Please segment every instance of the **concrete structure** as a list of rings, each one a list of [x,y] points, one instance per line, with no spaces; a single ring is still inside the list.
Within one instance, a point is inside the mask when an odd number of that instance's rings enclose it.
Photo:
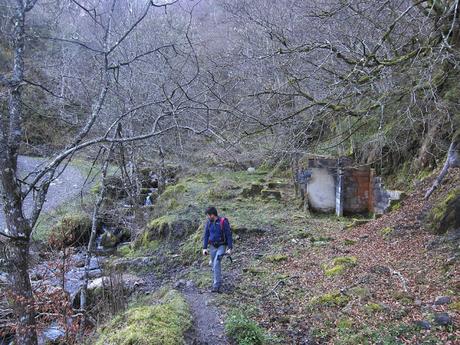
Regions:
[[[300,167],[297,173],[297,187],[301,192],[301,196],[306,206],[311,210],[318,212],[329,213],[334,212],[339,216],[346,214],[366,214],[370,213],[383,214],[390,206],[394,200],[399,200],[401,196],[401,192],[393,191],[387,191],[383,186],[381,177],[375,177],[374,170],[368,167],[354,167],[350,159],[342,158],[336,158],[313,157],[307,160],[307,166]]]

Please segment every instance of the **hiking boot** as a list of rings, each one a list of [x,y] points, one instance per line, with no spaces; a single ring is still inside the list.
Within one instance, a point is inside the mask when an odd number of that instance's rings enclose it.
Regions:
[[[214,293],[221,293],[221,288],[219,287],[214,287],[214,285],[211,289],[211,292]]]

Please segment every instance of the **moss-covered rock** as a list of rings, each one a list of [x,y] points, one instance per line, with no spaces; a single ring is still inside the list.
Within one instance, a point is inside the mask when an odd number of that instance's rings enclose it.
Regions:
[[[261,196],[266,199],[272,199],[281,200],[281,192],[277,190],[267,189],[265,189],[261,191]]]
[[[184,183],[178,183],[176,184],[167,186],[164,192],[160,196],[162,200],[173,198],[176,198],[177,196],[187,192],[187,185]]]
[[[263,190],[263,186],[260,184],[256,183],[252,183],[250,186],[250,187],[243,188],[243,190],[241,194],[244,197],[254,197],[260,195],[261,191]]]
[[[106,190],[106,197],[109,199],[114,200],[118,200],[126,197],[127,195],[122,178],[118,176],[108,176],[104,179],[104,183]]]
[[[168,214],[163,216],[156,218],[152,220],[148,223],[147,227],[148,233],[149,231],[150,240],[155,239],[159,239],[172,238],[181,239],[193,232],[199,225],[198,223],[190,219],[180,218],[173,215]]]
[[[310,304],[314,306],[320,305],[327,306],[344,306],[349,302],[350,298],[349,296],[342,294],[339,292],[330,292],[332,293],[328,293],[318,296],[314,297],[310,300]]]
[[[48,241],[51,246],[55,248],[60,248],[64,246],[77,246],[86,244],[88,242],[91,230],[92,222],[90,217],[83,213],[78,213],[74,214],[69,214],[64,216],[57,224],[52,227],[50,236]]]
[[[171,290],[154,296],[157,300],[155,304],[130,307],[123,313],[104,326],[99,333],[96,345],[103,345],[107,344],[116,345],[183,345],[185,342],[185,334],[192,324],[192,318],[188,306],[186,302],[179,292]]]
[[[101,243],[100,243],[103,248],[108,249],[116,247],[117,244],[120,243],[120,238],[115,234],[112,232],[108,231],[104,233],[103,233],[101,237]]]
[[[460,228],[460,187],[449,192],[446,197],[435,205],[428,214],[425,220],[427,229],[436,234],[443,234],[449,231],[454,230]]]

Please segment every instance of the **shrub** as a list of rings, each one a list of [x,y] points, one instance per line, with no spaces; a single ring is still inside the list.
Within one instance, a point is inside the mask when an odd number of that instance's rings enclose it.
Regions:
[[[83,213],[78,213],[74,214],[66,214],[57,224],[52,227],[49,239],[49,244],[53,247],[57,247],[79,245],[87,244],[91,230],[92,222],[89,216]]]
[[[232,339],[239,345],[262,345],[266,343],[266,338],[265,331],[254,321],[250,319],[241,312],[239,311],[234,311],[230,315],[226,321],[225,328],[228,336]]]

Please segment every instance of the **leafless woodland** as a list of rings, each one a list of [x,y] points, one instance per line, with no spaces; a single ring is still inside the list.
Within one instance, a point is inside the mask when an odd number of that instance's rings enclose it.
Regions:
[[[0,153],[3,206],[7,225],[0,233],[6,256],[10,279],[19,294],[13,305],[17,320],[17,341],[21,344],[36,344],[33,296],[28,274],[31,235],[42,209],[50,184],[76,155],[83,154],[108,160],[113,151],[122,146],[128,160],[126,176],[134,176],[138,162],[147,157],[158,159],[170,154],[196,163],[217,154],[217,160],[229,160],[246,168],[252,159],[267,157],[274,160],[288,159],[295,153],[317,153],[350,155],[363,164],[374,164],[384,175],[414,157],[409,170],[436,166],[451,145],[459,145],[459,65],[460,41],[458,0],[421,1],[401,0],[302,1],[298,0],[204,0],[200,1],[86,0],[0,0],[0,108],[2,112]],[[17,170],[18,154],[38,155],[49,159],[31,178],[20,179]],[[23,200],[31,192],[34,198],[33,210],[24,211]]]

